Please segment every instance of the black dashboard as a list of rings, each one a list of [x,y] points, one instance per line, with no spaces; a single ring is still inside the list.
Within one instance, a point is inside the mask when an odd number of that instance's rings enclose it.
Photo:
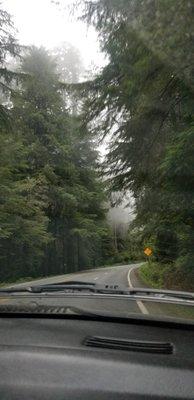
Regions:
[[[4,400],[13,399],[23,400],[30,399],[52,400],[65,399],[69,400],[114,399],[122,400],[127,399],[194,399],[194,330],[179,326],[157,325],[145,323],[100,321],[90,318],[44,318],[40,316],[35,318],[1,317],[0,330],[0,399]]]

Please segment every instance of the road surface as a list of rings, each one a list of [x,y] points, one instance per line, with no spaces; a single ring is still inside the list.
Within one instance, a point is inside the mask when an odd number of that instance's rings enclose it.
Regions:
[[[82,271],[78,273],[60,275],[52,277],[40,279],[18,284],[10,285],[8,286],[20,288],[19,287],[39,285],[61,283],[71,280],[83,282],[92,282],[100,284],[106,284],[111,285],[115,284],[124,286],[129,287],[133,287],[133,270],[142,264],[131,264],[129,265],[123,265],[111,267],[100,268],[92,270]],[[129,313],[138,313],[149,314],[146,308],[141,301],[131,301],[130,308],[128,303],[127,307],[127,312],[129,308]],[[121,305],[121,301],[118,301],[118,306],[114,305],[114,310],[117,311],[117,307],[119,312]],[[5,303],[7,300],[0,298],[0,303]],[[110,311],[112,306],[111,301],[110,302]],[[121,306],[126,307],[126,303]],[[84,306],[83,301],[82,302],[82,306]]]
[[[74,280],[82,282],[92,282],[100,284],[106,284],[110,285],[115,284],[130,287],[145,287],[143,283],[139,279],[137,275],[137,269],[142,264],[135,264],[123,265],[111,267],[100,268],[92,270],[83,271],[78,273],[61,275],[52,277],[35,280],[10,286],[18,287],[40,285],[46,284],[61,283],[71,280]],[[175,306],[171,304],[166,304],[137,301],[122,302],[122,306],[130,313],[140,313],[144,315],[149,315],[176,317],[194,318],[194,307],[187,309],[182,306]],[[114,310],[119,312],[121,308],[121,300],[118,300],[118,306],[114,304]],[[5,299],[0,298],[0,303],[5,302]],[[110,311],[112,306],[110,298]],[[82,305],[83,307],[85,305],[83,300]]]
[[[100,268],[92,270],[82,271],[77,273],[60,275],[52,277],[35,280],[19,284],[13,285],[8,286],[15,286],[19,287],[28,286],[32,286],[42,284],[49,284],[65,282],[69,280],[83,281],[88,282],[92,282],[102,284],[115,284],[129,286],[129,279],[128,281],[129,272],[135,268],[136,268],[142,264],[132,264],[128,265],[123,265],[111,267]]]

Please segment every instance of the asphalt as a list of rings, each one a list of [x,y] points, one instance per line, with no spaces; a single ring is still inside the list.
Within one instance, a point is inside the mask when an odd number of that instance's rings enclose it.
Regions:
[[[77,273],[60,275],[47,278],[40,279],[18,284],[10,285],[9,286],[19,287],[39,285],[47,284],[62,283],[71,280],[83,282],[92,282],[102,284],[106,284],[111,285],[113,284],[129,286],[128,277],[129,272],[135,268],[136,268],[142,264],[131,264],[127,265],[122,265],[111,267],[100,268],[91,270],[83,271]]]
[[[78,273],[61,275],[40,279],[18,284],[12,285],[10,286],[18,287],[39,285],[59,283],[64,283],[70,280],[84,282],[92,282],[100,284],[115,285],[123,285],[127,287],[145,287],[144,283],[139,279],[137,271],[141,264],[135,264],[121,265],[112,267],[100,268],[92,270],[82,271]],[[123,302],[117,298],[117,302],[114,302],[114,308],[116,307],[115,311],[126,308],[125,309],[127,313],[132,314],[156,315],[158,317],[162,316],[173,317],[182,317],[194,319],[194,307],[187,309],[180,305],[176,306],[169,304],[165,304],[141,301],[135,301]],[[110,304],[106,300],[106,305],[107,311],[112,309],[112,301],[110,298]],[[87,301],[83,299],[82,302],[82,307],[87,307]],[[92,307],[96,308],[98,306],[96,299]],[[4,303],[6,298],[0,298],[0,303]],[[71,299],[71,303],[74,303],[74,299]],[[53,297],[52,301],[54,301]]]
[[[122,265],[111,267],[100,268],[92,270],[82,271],[78,273],[69,274],[61,275],[30,281],[23,283],[11,285],[7,287],[14,287],[21,288],[27,286],[43,285],[48,284],[64,283],[70,280],[81,282],[90,282],[99,284],[116,285],[120,285],[128,287],[133,285],[132,284],[129,277],[133,269],[141,265],[142,264],[132,264],[128,265]],[[117,298],[117,302],[114,302],[114,312],[118,312],[122,309],[125,309],[127,313],[132,314],[142,313],[141,303],[139,306],[139,302],[132,301],[126,305],[126,301],[122,302],[123,301]],[[92,309],[102,308],[102,301],[95,299]],[[80,299],[80,304],[84,309],[88,309],[88,300],[84,299]],[[106,301],[106,311],[112,311],[113,307],[112,299],[111,301]],[[52,296],[52,300],[46,298],[46,302],[53,305],[57,304],[57,301]],[[76,306],[77,301],[72,298],[71,301],[71,305]],[[3,303],[7,302],[5,298],[0,298],[0,303]],[[24,298],[19,301],[22,303],[26,303]],[[13,302],[12,299],[6,299]]]

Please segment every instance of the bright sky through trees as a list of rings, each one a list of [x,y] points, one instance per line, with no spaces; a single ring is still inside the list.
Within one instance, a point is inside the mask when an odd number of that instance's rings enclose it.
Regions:
[[[49,0],[5,0],[1,3],[9,13],[13,16],[13,20],[18,31],[17,37],[22,44],[41,46],[42,45],[48,49],[58,46],[64,41],[69,42],[79,49],[86,69],[93,67],[97,68],[103,66],[105,62],[104,57],[100,51],[96,31],[91,27],[87,27],[86,24],[80,21],[76,21],[72,15],[70,10],[73,0],[65,0],[63,8],[61,8],[54,4]]]

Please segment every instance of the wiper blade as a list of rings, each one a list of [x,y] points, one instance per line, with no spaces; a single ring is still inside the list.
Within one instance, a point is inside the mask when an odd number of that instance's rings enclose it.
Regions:
[[[102,284],[98,284],[91,282],[68,281],[64,284],[58,284],[37,286],[33,286],[28,288],[30,292],[37,293],[46,292],[50,292],[83,291],[88,291],[93,293],[110,294],[126,295],[132,297],[142,297],[147,299],[152,298],[158,298],[162,299],[169,298],[185,300],[194,300],[194,293],[179,291],[167,290],[136,288],[128,288],[125,286]]]
[[[170,298],[186,300],[194,300],[194,293],[190,292],[181,291],[167,290],[154,289],[144,288],[131,288],[130,290],[130,294],[139,296],[148,297],[164,298]]]
[[[141,299],[147,301],[167,301],[180,302],[184,301],[194,304],[194,293],[188,292],[168,290],[164,290],[144,288],[128,288],[125,286],[102,284],[98,284],[93,282],[73,281],[66,281],[68,282],[53,284],[37,285],[26,287],[14,287],[4,288],[0,289],[0,293],[10,294],[13,293],[32,293],[30,294],[53,293],[55,292],[60,293],[74,293],[78,292],[98,294],[113,295],[122,295],[132,299]]]
[[[0,289],[0,293],[23,293],[27,292],[32,293],[56,292],[67,291],[68,289],[78,291],[95,291],[94,288],[96,284],[92,282],[91,282],[69,281],[65,283],[48,284],[19,287],[16,286],[5,288]]]
[[[76,292],[88,292],[92,293],[111,294],[116,294],[123,295],[130,294],[130,290],[124,286],[115,285],[99,284],[93,282],[73,281],[68,281],[64,283],[38,285],[19,287],[16,286],[5,288],[0,289],[0,294],[3,293],[7,294],[16,293],[23,293],[27,292],[36,294],[40,293],[63,292],[61,293]]]

